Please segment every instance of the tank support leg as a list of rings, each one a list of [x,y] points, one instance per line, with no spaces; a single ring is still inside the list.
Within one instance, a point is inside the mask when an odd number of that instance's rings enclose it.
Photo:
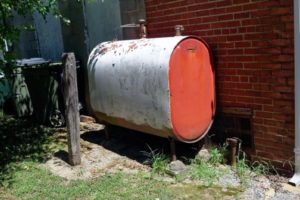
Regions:
[[[107,126],[106,124],[104,130],[105,135],[105,139],[108,140],[110,139],[109,128],[108,124]]]
[[[172,161],[176,161],[177,159],[176,154],[176,150],[175,139],[174,138],[170,138],[170,145],[171,155],[171,159]]]

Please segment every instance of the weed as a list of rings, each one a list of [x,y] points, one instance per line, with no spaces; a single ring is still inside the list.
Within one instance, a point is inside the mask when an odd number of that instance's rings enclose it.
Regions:
[[[219,156],[215,156],[219,159],[215,159],[212,161],[206,162],[200,159],[196,159],[192,160],[192,162],[190,172],[190,177],[193,179],[199,179],[203,181],[205,185],[210,185],[226,172],[225,169],[218,167],[217,163],[218,164],[220,160],[219,154],[218,152],[218,155],[216,151],[214,151],[214,153]]]
[[[213,165],[217,165],[223,163],[224,159],[224,156],[218,148],[214,148],[210,150],[210,156],[209,163],[211,163]]]
[[[192,164],[192,165],[190,173],[192,179],[200,179],[204,181],[207,185],[211,185],[216,179],[218,177],[218,173],[212,165],[211,165],[207,163],[203,162],[200,164]]]
[[[236,165],[236,170],[237,174],[239,177],[243,177],[249,174],[251,170],[251,169],[248,164],[246,159],[242,158],[243,159],[239,159]]]
[[[143,152],[144,155],[148,157],[148,158],[145,162],[146,164],[150,164],[152,168],[151,174],[157,174],[162,175],[166,174],[168,170],[168,167],[169,159],[165,154],[157,152],[157,150],[152,150],[150,146],[148,146],[150,152]]]
[[[243,152],[242,156],[243,157],[238,160],[236,168],[236,171],[239,177],[242,178],[248,176],[251,172],[258,176],[263,175],[267,175],[270,171],[272,167],[269,163],[262,161],[256,161],[251,164],[250,163],[246,158],[245,153]]]
[[[167,157],[163,154],[155,154],[153,158],[152,168],[152,172],[158,174],[162,174],[160,175],[166,174],[168,166],[169,161]]]
[[[286,160],[282,163],[282,167],[285,168],[287,164],[288,166],[291,170],[293,170],[295,165],[294,156]],[[279,174],[278,172],[273,165],[269,165],[272,167],[272,171],[274,171],[278,176]]]
[[[256,161],[252,163],[251,168],[252,172],[253,172],[257,175],[267,175],[270,171],[270,165],[266,162],[260,162]]]

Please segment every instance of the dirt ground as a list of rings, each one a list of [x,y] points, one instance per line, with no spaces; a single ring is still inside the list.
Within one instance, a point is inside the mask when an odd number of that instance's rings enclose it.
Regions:
[[[67,158],[67,151],[60,151],[54,154],[54,156],[43,165],[54,174],[62,177],[68,180],[83,179],[93,179],[108,173],[112,173],[122,171],[127,173],[148,172],[152,169],[146,164],[149,160],[149,152],[159,148],[161,152],[168,153],[169,145],[167,140],[165,139],[115,127],[109,128],[110,135],[109,139],[105,137],[104,126],[100,124],[88,122],[88,123],[81,122],[81,154],[82,164],[79,166],[71,166],[66,162]],[[286,200],[300,199],[300,188],[292,186],[288,184],[288,178],[275,175],[270,176],[252,176],[249,186],[237,199],[263,199]],[[236,188],[240,187],[240,182],[235,173],[231,172],[221,177],[216,184],[222,190],[227,190],[226,188]],[[179,158],[186,159],[193,158],[197,153],[197,149],[192,146],[187,146],[181,143],[177,148]],[[57,129],[57,136],[61,141],[66,142],[66,129]],[[166,181],[175,182],[175,178],[166,178]],[[183,183],[174,184],[179,186]]]
[[[126,156],[121,155],[104,147],[107,146],[114,146],[114,143],[117,142],[117,138],[112,138],[108,140],[103,138],[104,137],[104,126],[100,124],[92,123],[87,123],[81,122],[81,137],[84,139],[81,139],[81,165],[77,166],[72,166],[67,163],[67,151],[60,151],[54,154],[54,156],[43,165],[48,169],[54,174],[69,180],[82,179],[91,179],[96,178],[107,173],[113,173],[118,171],[122,171],[128,173],[136,173],[142,171],[149,171],[150,167],[146,165],[140,163],[135,160],[131,159]],[[60,137],[61,141],[66,142],[66,138],[65,137],[66,133],[66,129],[58,129],[57,131],[58,137]],[[98,140],[100,139],[102,145],[97,144]]]

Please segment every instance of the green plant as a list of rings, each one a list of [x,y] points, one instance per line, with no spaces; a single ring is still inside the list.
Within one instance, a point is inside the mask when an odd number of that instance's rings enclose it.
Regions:
[[[251,168],[251,169],[255,174],[260,175],[267,175],[270,171],[270,165],[266,162],[262,162],[256,161],[252,163]]]
[[[206,185],[211,185],[218,177],[224,173],[220,168],[216,167],[216,166],[206,162],[204,162],[198,159],[196,159],[192,161],[190,173],[190,177],[193,179],[199,179],[203,181]]]
[[[211,163],[213,165],[217,165],[223,163],[224,159],[224,156],[221,151],[217,148],[213,148],[208,152],[210,152],[210,156],[209,163]]]
[[[151,173],[154,174],[158,174],[163,175],[167,173],[168,169],[169,158],[164,154],[162,153],[157,152],[157,150],[152,150],[150,146],[148,146],[148,147],[150,151],[148,152],[143,152],[144,155],[148,157],[148,158],[145,162],[145,164],[150,164],[152,168]]]
[[[169,159],[163,154],[155,154],[152,159],[153,159],[152,164],[152,172],[158,174],[162,175],[165,174],[166,174],[168,167]]]
[[[236,171],[237,175],[241,178],[245,177],[250,174],[251,170],[251,169],[247,160],[246,161],[246,157],[245,153],[243,153],[241,158],[238,158],[238,160],[236,166]]]
[[[17,14],[24,17],[28,14],[36,12],[43,16],[45,20],[47,13],[51,13],[57,16],[61,16],[59,12],[56,4],[57,0],[49,0],[45,1],[29,0],[18,1],[14,0],[0,0],[0,25],[1,23],[0,30],[0,49],[4,54],[4,58],[7,46],[7,42],[11,44],[17,41],[20,33],[23,30],[28,30],[33,27],[27,25],[23,26],[17,26],[10,23]]]

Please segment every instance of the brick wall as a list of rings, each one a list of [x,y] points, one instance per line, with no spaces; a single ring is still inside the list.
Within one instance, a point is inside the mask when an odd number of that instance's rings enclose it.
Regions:
[[[174,35],[174,25],[181,24],[185,27],[184,34],[199,36],[206,40],[212,50],[215,61],[218,108],[234,107],[251,108],[253,113],[252,118],[252,123],[255,147],[251,157],[256,158],[269,159],[281,166],[282,161],[293,160],[294,136],[294,71],[293,48],[293,0],[163,0],[146,0],[146,13],[148,25],[149,37],[158,37]]]

